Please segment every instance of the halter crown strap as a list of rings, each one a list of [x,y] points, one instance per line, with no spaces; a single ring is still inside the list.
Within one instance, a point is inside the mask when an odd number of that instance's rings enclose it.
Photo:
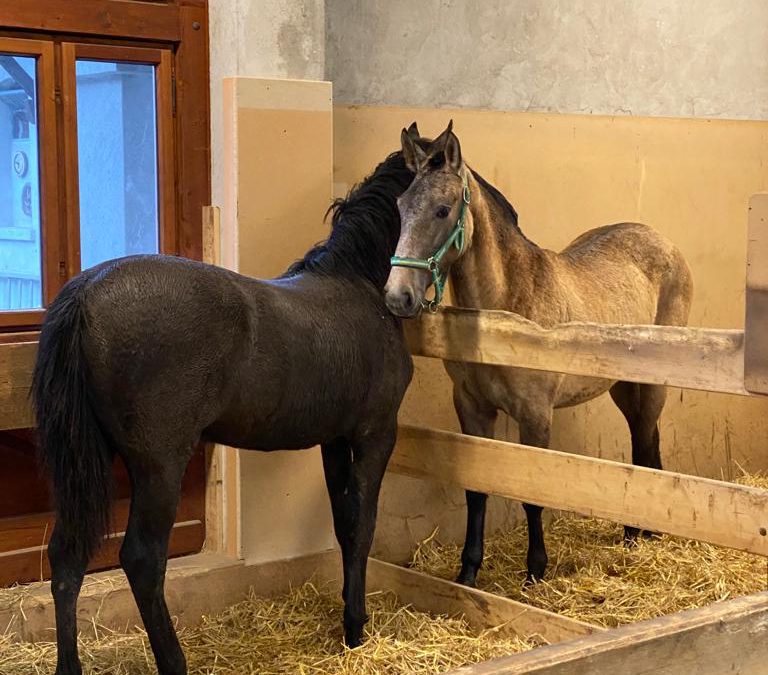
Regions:
[[[456,224],[443,244],[429,257],[425,259],[394,256],[391,259],[391,265],[425,270],[431,274],[432,279],[430,285],[434,285],[435,293],[433,299],[429,301],[424,300],[423,304],[431,312],[436,312],[442,300],[447,279],[447,271],[442,271],[440,266],[443,259],[452,246],[456,247],[460,256],[463,252],[465,244],[466,220],[467,209],[470,204],[470,193],[466,173],[463,178],[462,203]]]

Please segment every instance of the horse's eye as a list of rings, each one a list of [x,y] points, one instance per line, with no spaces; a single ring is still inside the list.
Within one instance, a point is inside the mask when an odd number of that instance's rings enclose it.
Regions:
[[[450,209],[446,206],[441,206],[437,209],[436,214],[435,214],[437,218],[442,219],[447,218],[450,212]]]

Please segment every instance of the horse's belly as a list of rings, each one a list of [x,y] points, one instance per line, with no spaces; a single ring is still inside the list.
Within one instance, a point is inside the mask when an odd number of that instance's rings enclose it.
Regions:
[[[446,370],[453,381],[462,384],[474,398],[506,413],[518,420],[534,411],[538,411],[551,406],[557,408],[573,406],[586,402],[606,392],[615,382],[599,378],[572,376],[528,369],[453,362],[445,362]]]
[[[574,406],[584,403],[597,397],[608,391],[615,381],[596,378],[573,376],[565,376],[562,381],[554,403],[554,407],[559,408]]]

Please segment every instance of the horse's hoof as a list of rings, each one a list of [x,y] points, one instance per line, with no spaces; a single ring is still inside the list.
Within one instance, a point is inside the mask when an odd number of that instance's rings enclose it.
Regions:
[[[535,585],[544,579],[544,568],[542,570],[535,572],[529,570],[526,575],[526,578],[524,583],[524,587],[530,587]]]
[[[367,615],[362,617],[362,619],[358,618],[346,617],[344,621],[344,641],[347,646],[352,649],[360,646],[363,641],[363,628],[369,618]]]
[[[471,571],[462,569],[456,579],[456,583],[472,588],[477,588],[477,577],[476,572]]]
[[[527,566],[526,584],[528,585],[536,583],[544,579],[545,574],[548,563],[548,559],[546,555],[538,559],[529,559]]]
[[[635,527],[625,526],[624,531],[624,542],[626,547],[631,547],[637,544],[637,540],[641,537],[644,539],[659,539],[662,535],[658,532],[647,530],[641,530]]]
[[[354,649],[358,647],[362,644],[362,631],[355,633],[347,631],[345,634],[345,639],[344,641],[346,646],[351,649]]]

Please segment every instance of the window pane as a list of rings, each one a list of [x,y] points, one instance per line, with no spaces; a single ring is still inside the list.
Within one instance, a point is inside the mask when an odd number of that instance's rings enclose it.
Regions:
[[[42,307],[40,220],[38,154],[37,100],[36,58],[0,54],[0,310],[34,309]]]
[[[81,268],[86,269],[105,260],[138,253],[158,253],[159,234],[155,81],[155,66],[147,65],[98,61],[78,60],[76,65],[81,249]]]

